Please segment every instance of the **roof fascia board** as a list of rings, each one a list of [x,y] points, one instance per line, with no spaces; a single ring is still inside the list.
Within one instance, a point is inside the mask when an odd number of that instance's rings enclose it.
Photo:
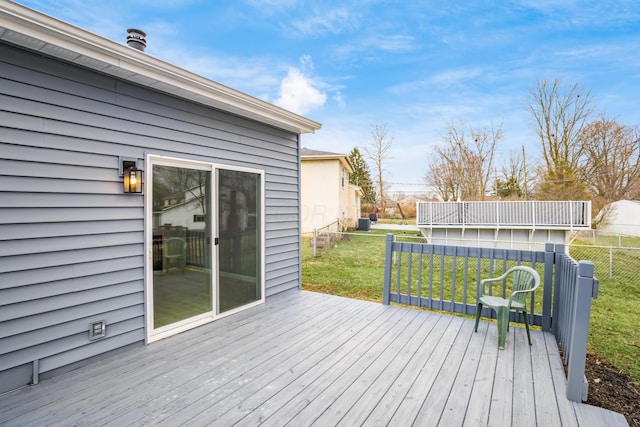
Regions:
[[[342,164],[348,168],[349,173],[353,173],[354,169],[350,161],[347,156],[341,155],[301,155],[301,161],[324,160],[338,160]]]

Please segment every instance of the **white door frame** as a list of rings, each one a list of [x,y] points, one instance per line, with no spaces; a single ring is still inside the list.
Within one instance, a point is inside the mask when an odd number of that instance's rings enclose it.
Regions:
[[[145,257],[144,262],[145,340],[147,344],[210,322],[217,319],[236,313],[265,302],[265,174],[263,170],[171,157],[151,154],[147,153],[145,161],[146,177],[144,184],[146,189],[144,193],[144,237]],[[155,329],[153,320],[153,205],[152,201],[153,191],[153,165],[180,167],[211,172],[211,199],[208,208],[211,213],[211,257],[210,261],[212,284],[212,311]],[[213,243],[219,229],[217,209],[218,195],[217,170],[222,169],[258,174],[260,178],[260,256],[260,271],[261,299],[222,313],[218,313],[218,246]]]

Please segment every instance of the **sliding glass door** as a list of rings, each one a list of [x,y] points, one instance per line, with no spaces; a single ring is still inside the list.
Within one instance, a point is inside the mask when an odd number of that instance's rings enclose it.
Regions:
[[[211,211],[211,171],[184,167],[153,165],[153,177],[152,200],[153,208],[153,327],[156,329],[207,313],[212,311],[212,294],[211,232],[212,228]]]
[[[219,165],[150,156],[147,163],[150,167],[146,192],[148,256],[147,269],[147,310],[148,340],[154,340],[208,322],[220,315],[231,312],[264,300],[263,259],[263,175],[261,171],[226,167]]]
[[[219,259],[219,271],[218,292],[219,312],[223,312],[262,299],[260,249],[261,237],[261,189],[260,174],[233,170],[218,170],[218,177]]]

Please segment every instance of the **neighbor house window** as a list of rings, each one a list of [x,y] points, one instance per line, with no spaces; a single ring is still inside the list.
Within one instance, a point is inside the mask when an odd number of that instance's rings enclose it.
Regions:
[[[204,222],[206,221],[206,217],[207,216],[203,215],[195,214],[197,215],[193,215],[193,222]]]
[[[341,180],[341,184],[342,188],[344,188],[346,183],[346,168],[343,167],[342,169]]]

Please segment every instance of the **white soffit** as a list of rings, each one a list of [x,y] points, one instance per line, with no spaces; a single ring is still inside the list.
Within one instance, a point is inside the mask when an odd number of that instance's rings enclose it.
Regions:
[[[295,133],[312,133],[321,128],[319,123],[203,77],[180,68],[123,44],[118,43],[92,33],[10,1],[0,0],[0,39],[19,46],[70,62],[148,87],[175,95],[225,111]]]

